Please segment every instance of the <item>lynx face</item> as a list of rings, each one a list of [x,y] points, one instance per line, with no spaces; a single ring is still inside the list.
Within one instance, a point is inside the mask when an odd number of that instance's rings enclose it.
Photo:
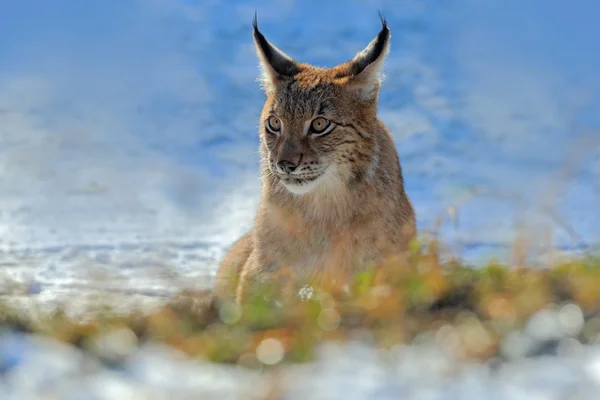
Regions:
[[[289,191],[295,194],[304,194],[312,191],[327,181],[327,183],[333,185],[339,180],[336,162],[335,147],[333,143],[337,134],[334,135],[335,123],[321,114],[310,115],[290,118],[278,117],[276,112],[264,122],[264,139],[268,150],[269,170]],[[272,129],[273,124],[281,125],[280,131],[276,132]]]
[[[383,20],[383,28],[376,38],[350,61],[332,68],[326,69],[296,62],[265,39],[254,24],[254,36],[263,73],[262,81],[267,97],[260,120],[261,152],[264,169],[269,178],[279,183],[293,194],[300,195],[323,189],[331,191],[351,185],[353,181],[368,178],[376,166],[378,151],[371,133],[376,122],[377,93],[380,85],[379,75],[388,45],[390,33]]]
[[[344,115],[347,105],[335,99],[343,95],[343,89],[332,83],[308,89],[302,89],[302,82],[291,81],[289,87],[278,91],[267,102],[261,123],[262,138],[268,155],[268,169],[293,194],[304,194],[321,187],[333,190],[346,182],[352,177],[354,163],[358,161],[360,146],[369,145],[346,124],[348,117]]]

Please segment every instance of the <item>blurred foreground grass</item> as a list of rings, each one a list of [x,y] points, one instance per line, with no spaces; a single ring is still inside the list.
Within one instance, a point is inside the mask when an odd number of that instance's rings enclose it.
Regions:
[[[351,284],[336,290],[306,286],[300,289],[298,300],[291,302],[266,296],[264,292],[253,297],[243,309],[229,303],[216,305],[207,291],[182,292],[159,307],[147,311],[136,310],[123,314],[109,308],[92,310],[83,317],[69,317],[64,310],[58,309],[51,314],[26,312],[8,304],[0,305],[0,329],[10,329],[45,335],[79,347],[109,364],[119,364],[141,343],[157,341],[167,344],[191,356],[218,362],[236,363],[258,368],[283,362],[301,362],[311,360],[315,344],[324,340],[364,339],[384,348],[416,342],[433,341],[452,352],[457,358],[483,360],[509,355],[508,341],[516,348],[514,333],[528,329],[529,335],[535,336],[537,345],[522,354],[532,354],[567,337],[581,344],[596,342],[600,337],[600,258],[592,255],[572,257],[555,262],[548,268],[530,268],[523,261],[516,265],[504,265],[494,262],[477,268],[454,261],[441,262],[436,241],[415,247],[408,262],[398,266],[392,261],[383,268],[374,268],[355,276]]]

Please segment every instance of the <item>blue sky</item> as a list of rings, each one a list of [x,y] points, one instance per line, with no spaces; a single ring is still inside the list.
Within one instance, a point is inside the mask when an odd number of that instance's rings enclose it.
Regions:
[[[257,122],[264,97],[256,81],[258,70],[250,29],[254,9],[258,9],[259,25],[267,37],[290,55],[302,61],[328,67],[347,60],[366,45],[379,30],[378,9],[387,17],[392,31],[392,48],[386,64],[386,79],[381,94],[380,115],[395,136],[409,191],[419,215],[419,226],[426,230],[449,205],[464,202],[473,186],[491,195],[474,198],[459,209],[459,228],[444,227],[449,240],[465,252],[502,247],[515,238],[514,227],[533,232],[555,227],[558,245],[598,242],[600,234],[600,174],[599,127],[600,61],[600,3],[593,0],[551,1],[531,0],[475,1],[268,1],[86,0],[3,0],[0,9],[0,167],[1,245],[38,246],[81,243],[174,240],[207,240],[223,248],[250,226],[259,195],[257,140]],[[576,241],[557,220],[566,220],[580,237]]]

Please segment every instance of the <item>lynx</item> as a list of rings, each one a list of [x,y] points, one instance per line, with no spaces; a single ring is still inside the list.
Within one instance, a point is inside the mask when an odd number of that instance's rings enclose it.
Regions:
[[[366,48],[344,63],[331,68],[321,68],[296,61],[268,41],[259,30],[256,15],[253,24],[253,36],[262,73],[261,80],[266,99],[260,119],[261,199],[252,230],[235,242],[222,261],[217,274],[214,292],[217,299],[244,303],[254,283],[276,282],[278,275],[291,276],[295,283],[320,282],[328,279],[341,281],[384,258],[405,252],[416,233],[414,208],[405,191],[399,158],[391,135],[377,115],[378,97],[384,60],[387,54],[391,35],[385,19],[381,17],[382,29]]]

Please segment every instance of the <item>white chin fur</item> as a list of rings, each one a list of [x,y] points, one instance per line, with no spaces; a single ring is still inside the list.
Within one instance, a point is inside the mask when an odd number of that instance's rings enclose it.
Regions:
[[[286,183],[282,181],[282,183],[292,194],[297,195],[302,195],[307,194],[313,192],[318,189],[330,189],[335,190],[334,186],[337,182],[337,179],[331,179],[335,176],[336,170],[335,166],[330,166],[327,171],[314,180],[305,183],[300,185]]]
[[[305,183],[301,185],[290,184],[283,182],[283,184],[292,194],[299,195],[307,194],[315,190],[319,186],[323,179],[323,174],[316,179]]]

